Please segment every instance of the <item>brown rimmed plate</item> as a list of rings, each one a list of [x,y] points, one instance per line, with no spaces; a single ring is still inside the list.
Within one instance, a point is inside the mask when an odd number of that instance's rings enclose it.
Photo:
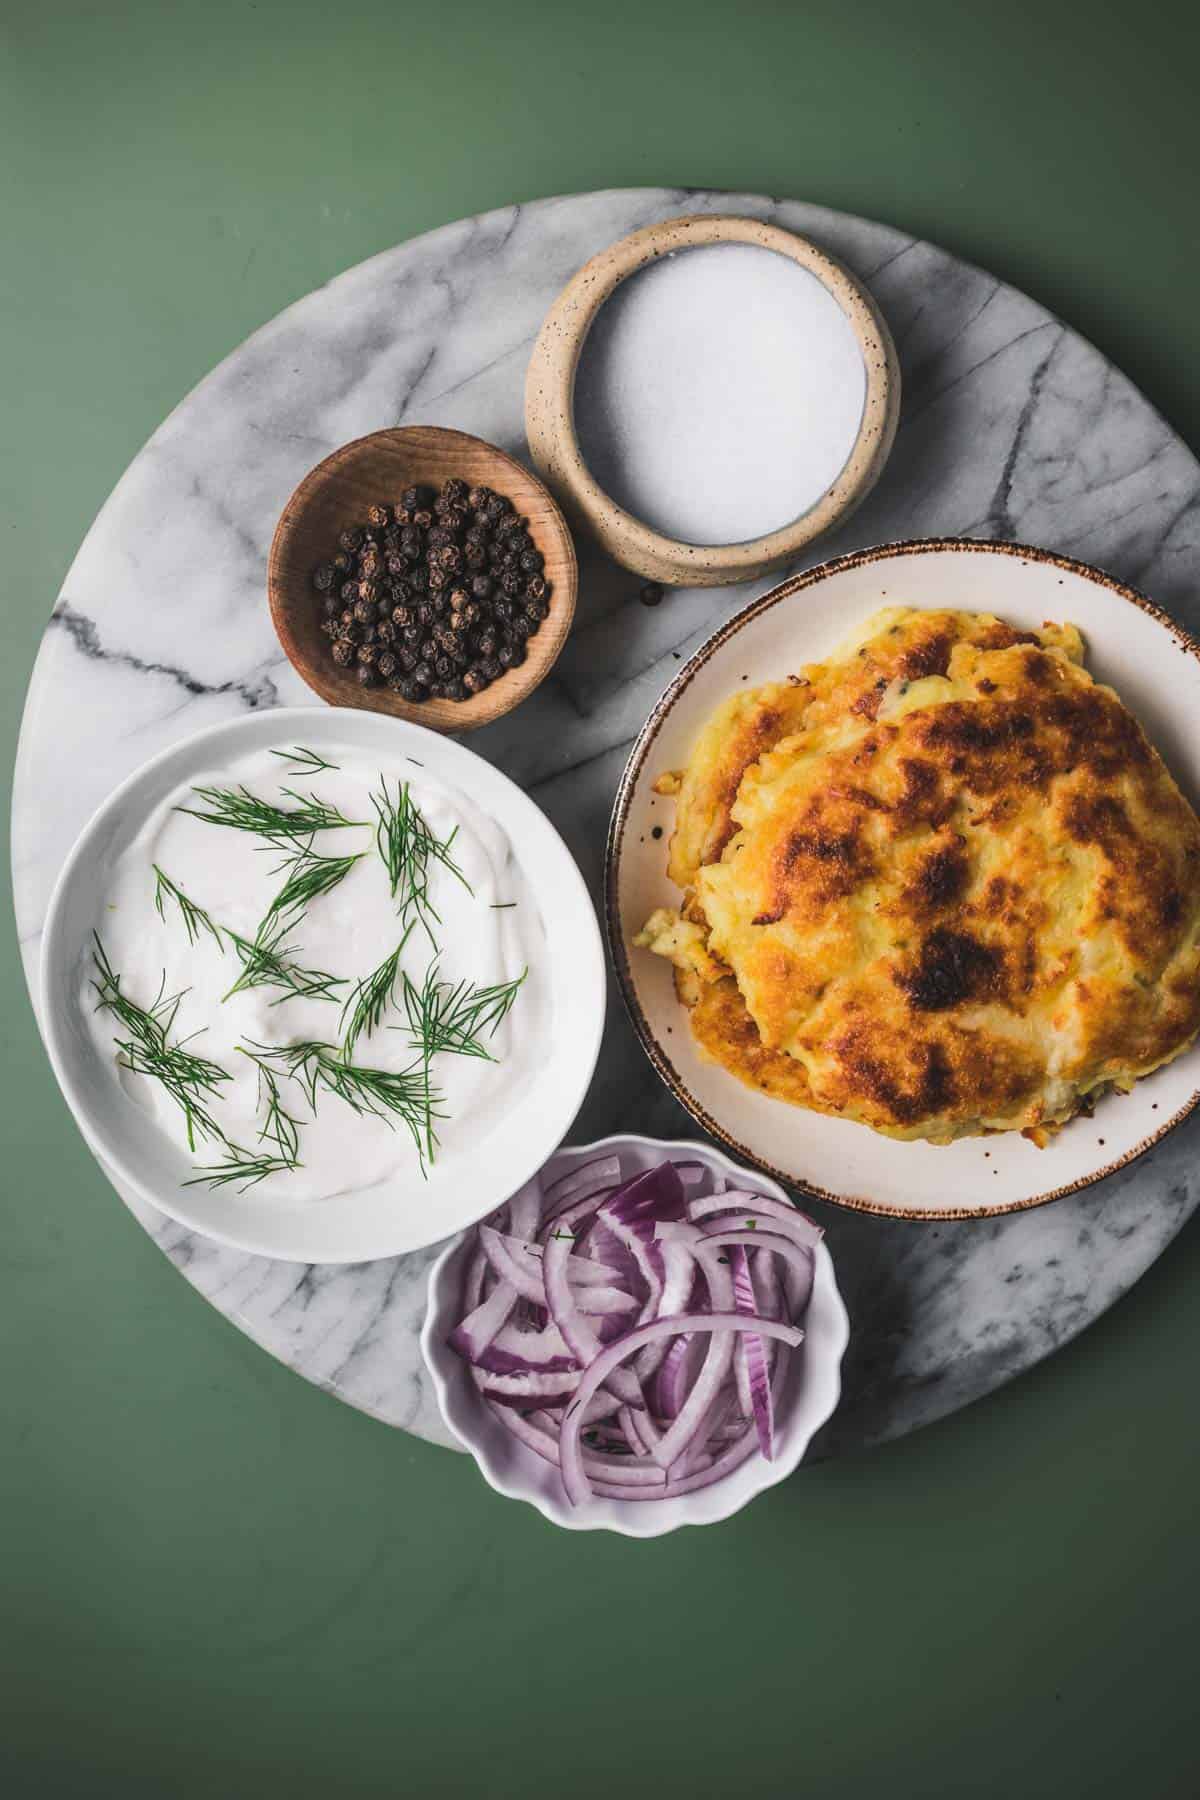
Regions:
[[[1077,1118],[1041,1151],[1014,1132],[940,1146],[890,1140],[860,1125],[795,1108],[755,1092],[697,1054],[665,960],[629,947],[629,940],[655,906],[678,904],[679,894],[664,872],[674,801],[653,794],[655,776],[682,763],[712,707],[741,684],[764,682],[825,655],[874,611],[888,604],[989,611],[1024,629],[1051,619],[1072,621],[1084,632],[1091,674],[1112,684],[1142,723],[1193,805],[1200,791],[1200,646],[1149,599],[1091,566],[1026,546],[955,540],[889,544],[838,558],[782,583],[720,628],[680,671],[648,719],[634,747],[617,793],[606,856],[606,920],[614,963],[634,1026],[657,1072],[700,1125],[733,1152],[794,1187],[853,1209],[918,1219],[985,1217],[1036,1206],[1078,1190],[1129,1164],[1181,1121],[1200,1102],[1200,1047],[1196,1046],[1122,1096],[1104,1097],[1091,1118]]]

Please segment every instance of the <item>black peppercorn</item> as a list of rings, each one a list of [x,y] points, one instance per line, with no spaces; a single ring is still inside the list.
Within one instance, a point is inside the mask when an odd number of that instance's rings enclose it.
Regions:
[[[381,502],[366,509],[366,523],[349,526],[340,534],[336,555],[313,570],[313,585],[320,596],[320,629],[331,638],[331,655],[344,668],[354,661],[371,682],[383,678],[394,691],[457,698],[479,691],[525,658],[525,643],[548,613],[544,560],[528,533],[528,523],[506,497],[485,486],[450,477],[437,491],[421,483],[405,489],[393,508]]]
[[[424,685],[410,675],[399,687],[399,691],[402,698],[409,703],[418,703],[425,697],[426,690]]]
[[[358,683],[365,688],[376,685],[378,678],[376,670],[372,666],[360,663],[356,672]]]
[[[656,582],[648,582],[641,589],[639,595],[642,604],[648,607],[654,607],[660,604],[664,597],[664,588]]]

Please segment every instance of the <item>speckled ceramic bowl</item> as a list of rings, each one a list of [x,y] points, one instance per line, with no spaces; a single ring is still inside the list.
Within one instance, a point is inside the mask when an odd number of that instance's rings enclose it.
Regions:
[[[792,560],[804,547],[842,521],[870,492],[885,465],[894,437],[900,409],[900,370],[888,326],[868,292],[842,264],[808,239],[756,219],[719,215],[696,215],[671,219],[638,230],[590,259],[564,288],[543,323],[528,368],[525,405],[527,442],[538,469],[564,504],[586,522],[605,550],[626,568],[671,586],[714,586],[750,579]],[[865,400],[856,438],[840,473],[813,504],[779,529],[740,542],[717,545],[687,543],[663,534],[632,514],[606,493],[585,461],[576,429],[574,410],[575,381],[584,344],[599,311],[621,283],[658,260],[681,251],[719,244],[744,244],[776,252],[817,278],[836,300],[858,341],[866,372]]]
[[[707,1488],[669,1500],[631,1501],[596,1498],[577,1509],[567,1500],[558,1471],[519,1443],[487,1410],[471,1380],[468,1366],[447,1344],[447,1336],[460,1319],[463,1282],[474,1244],[473,1229],[449,1246],[430,1270],[428,1308],[420,1342],[444,1421],[456,1439],[470,1452],[488,1484],[501,1494],[530,1503],[552,1523],[573,1530],[610,1530],[629,1537],[652,1538],[685,1526],[715,1523],[731,1516],[764,1491],[782,1481],[798,1467],[816,1431],[832,1416],[840,1396],[840,1367],[849,1337],[849,1318],[837,1287],[831,1256],[823,1242],[816,1247],[813,1291],[802,1322],[806,1337],[798,1350],[788,1352],[787,1373],[777,1414],[777,1455],[770,1463],[756,1453],[731,1474]],[[736,1184],[789,1204],[789,1196],[770,1179],[734,1164],[719,1151],[697,1142],[656,1140],[623,1134],[585,1145],[560,1149],[544,1167],[550,1180],[599,1155],[618,1153],[629,1175],[674,1156],[682,1160],[701,1160]]]

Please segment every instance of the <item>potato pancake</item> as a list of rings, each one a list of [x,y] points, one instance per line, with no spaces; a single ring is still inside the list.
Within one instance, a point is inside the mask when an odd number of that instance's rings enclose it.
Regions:
[[[671,958],[701,1052],[752,1086],[795,1104],[858,1121],[890,1136],[947,1142],[964,1135],[1019,1128],[1039,1142],[1108,1088],[1122,1089],[1187,1048],[1200,1028],[1200,823],[1119,696],[1086,673],[1078,631],[1054,624],[1022,634],[991,615],[892,608],[877,614],[839,655],[724,703],[706,725],[686,768],[661,785],[679,793],[668,871],[686,895],[681,910],[657,912],[634,941]]]

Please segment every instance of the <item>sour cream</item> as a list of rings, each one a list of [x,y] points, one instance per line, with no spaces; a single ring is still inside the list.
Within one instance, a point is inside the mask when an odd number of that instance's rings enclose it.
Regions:
[[[430,937],[419,923],[401,952],[400,967],[419,988],[433,962],[444,981],[489,986],[527,975],[511,1010],[486,1043],[493,1060],[442,1053],[434,1058],[431,1072],[444,1115],[436,1121],[439,1167],[479,1143],[494,1120],[530,1088],[550,1011],[542,979],[545,939],[536,903],[503,832],[463,794],[407,758],[383,768],[352,750],[321,752],[335,768],[308,773],[263,750],[202,775],[163,802],[117,862],[110,892],[101,897],[95,926],[125,995],[148,1010],[159,994],[182,994],[170,1038],[221,1067],[231,1078],[203,1103],[227,1139],[250,1151],[271,1150],[258,1139],[265,1115],[258,1071],[242,1047],[341,1042],[343,1001],[397,948],[404,931],[377,844],[371,794],[406,784],[430,831],[443,842],[454,833],[451,855],[465,881],[431,859],[428,884]],[[288,809],[284,786],[335,808],[355,825],[316,833],[311,849],[326,857],[363,853],[339,885],[311,903],[286,938],[290,962],[340,978],[335,999],[292,996],[266,985],[229,994],[243,967],[232,947],[201,931],[192,944],[175,901],[165,898],[163,918],[155,911],[156,866],[219,926],[252,941],[285,877],[283,851],[248,832],[199,820],[178,808],[203,806],[194,789],[239,787]],[[323,1088],[312,1108],[300,1082],[278,1074],[282,1101],[299,1126],[299,1167],[266,1176],[254,1193],[320,1201],[403,1177],[406,1192],[423,1179],[416,1146],[402,1119],[363,1116]],[[396,999],[377,1029],[358,1038],[353,1063],[398,1073],[417,1062],[396,982]],[[159,1082],[116,1066],[125,1095],[186,1146],[184,1115]],[[114,1036],[125,1033],[88,990],[84,1005],[99,1053],[115,1063]],[[223,1145],[209,1141],[195,1146],[197,1166],[220,1163]]]

